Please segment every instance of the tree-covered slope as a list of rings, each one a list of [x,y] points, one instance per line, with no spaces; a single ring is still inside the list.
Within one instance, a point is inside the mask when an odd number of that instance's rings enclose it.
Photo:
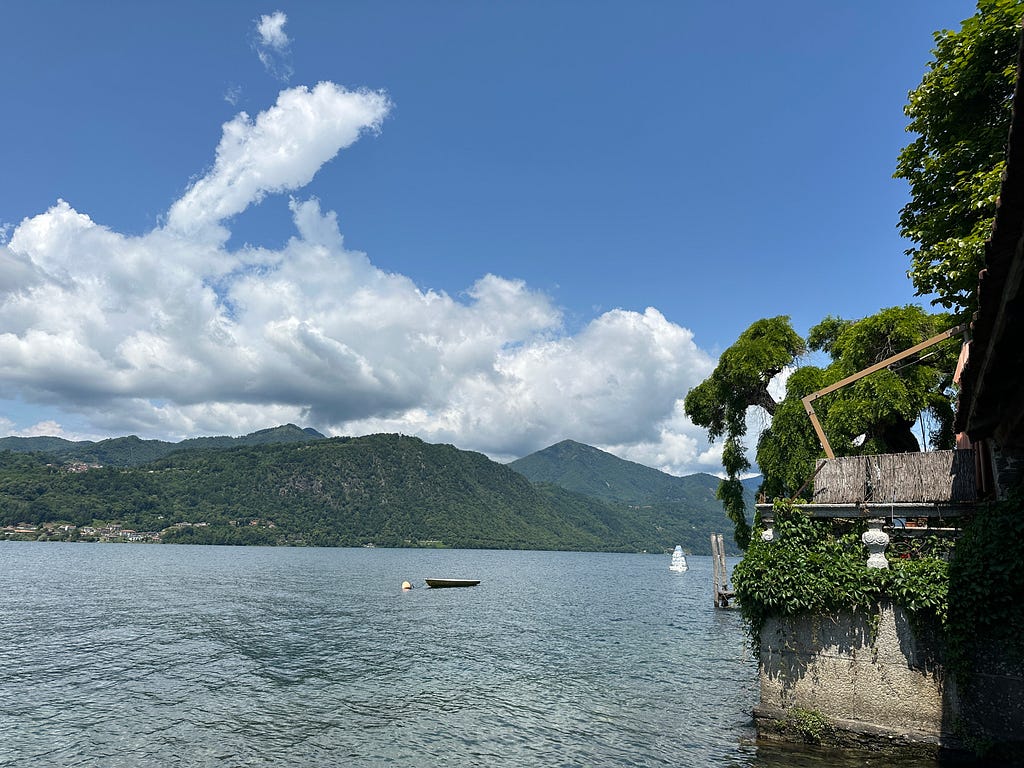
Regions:
[[[710,552],[710,533],[723,532],[731,543],[732,528],[716,495],[720,480],[711,474],[700,473],[683,477],[672,476],[649,467],[625,460],[589,445],[567,440],[512,462],[508,465],[535,483],[549,483],[583,495],[604,501],[618,508],[628,508],[630,514],[645,524],[676,537],[675,541],[696,554]],[[748,485],[746,494],[749,508],[753,514],[753,494]]]
[[[66,522],[82,527],[110,521],[140,531],[161,531],[164,542],[414,546],[606,550],[662,550],[678,540],[679,531],[655,525],[643,515],[550,485],[534,485],[520,474],[479,454],[396,435],[376,435],[360,438],[338,438],[299,443],[182,450],[139,468],[106,467],[73,473],[55,463],[51,454],[0,453],[0,524]]]
[[[708,488],[712,499],[719,480],[709,474],[697,474],[686,477],[672,476],[652,468],[622,459],[594,447],[570,440],[566,440],[512,462],[508,465],[532,481],[551,483],[570,490],[607,501],[631,503],[643,503],[671,501],[703,503],[708,498]]]
[[[633,504],[661,502],[683,503],[705,508],[713,504],[721,510],[721,506],[715,495],[720,479],[714,475],[701,473],[680,477],[620,458],[594,447],[566,440],[508,464],[533,482],[553,483],[569,490],[606,501]],[[758,477],[742,481],[751,504],[754,490],[759,483]]]

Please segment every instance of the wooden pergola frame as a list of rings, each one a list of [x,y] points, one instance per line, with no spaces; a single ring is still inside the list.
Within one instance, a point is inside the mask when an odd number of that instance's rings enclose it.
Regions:
[[[906,350],[885,359],[837,382],[802,398],[802,402],[827,457],[831,459],[836,458],[814,410],[813,403],[818,399],[862,378],[938,343],[966,331],[968,327],[965,323],[941,333]]]

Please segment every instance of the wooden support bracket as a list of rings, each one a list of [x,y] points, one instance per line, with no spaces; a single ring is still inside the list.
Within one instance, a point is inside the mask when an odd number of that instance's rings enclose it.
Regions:
[[[897,354],[883,360],[835,383],[802,398],[802,402],[827,457],[831,460],[835,457],[828,440],[813,408],[813,402],[823,396],[831,393],[866,376],[938,343],[966,331],[968,326],[964,324],[950,329]]]

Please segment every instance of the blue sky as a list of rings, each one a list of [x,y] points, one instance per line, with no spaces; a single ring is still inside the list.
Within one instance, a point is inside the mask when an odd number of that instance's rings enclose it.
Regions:
[[[974,10],[969,2],[556,2],[9,3],[0,73],[4,106],[0,125],[0,433],[94,438],[131,433],[171,440],[201,434],[240,434],[291,420],[334,435],[393,430],[509,459],[570,437],[677,474],[717,469],[717,453],[681,413],[681,400],[743,329],[760,317],[788,313],[801,333],[827,314],[856,317],[915,300],[896,223],[907,185],[891,178],[899,150],[908,140],[902,106],[926,69],[935,30],[955,27]]]

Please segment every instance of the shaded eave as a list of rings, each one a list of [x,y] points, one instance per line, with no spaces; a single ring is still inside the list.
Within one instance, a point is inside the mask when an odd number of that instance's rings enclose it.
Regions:
[[[961,378],[960,401],[955,423],[958,432],[964,431],[975,441],[992,437],[1004,448],[1024,447],[1024,306],[1021,291],[1024,262],[1022,255],[1022,237],[1024,233],[1024,88],[1024,47],[1018,51],[1017,84],[1013,99],[1006,168],[1000,191],[992,233],[985,249],[985,267],[979,277],[978,310],[972,327],[973,335],[969,356]]]
[[[886,517],[909,518],[938,518],[957,517],[973,513],[977,506],[970,502],[937,503],[933,502],[887,503],[865,502],[852,502],[841,504],[820,504],[810,503],[793,505],[814,518],[836,518],[849,519]],[[755,506],[763,519],[773,518],[773,505],[761,503]]]

